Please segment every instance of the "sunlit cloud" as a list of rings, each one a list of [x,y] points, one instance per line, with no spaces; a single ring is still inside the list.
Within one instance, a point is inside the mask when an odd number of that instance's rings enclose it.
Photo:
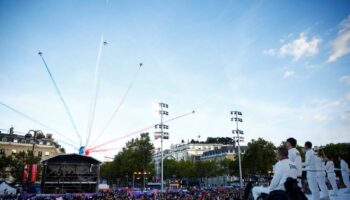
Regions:
[[[337,60],[337,59],[346,55],[350,53],[350,15],[340,23],[340,29],[337,36],[331,43],[332,53],[328,58],[328,62],[333,62]]]
[[[299,37],[295,39],[290,42],[285,43],[284,39],[283,41],[283,45],[279,48],[274,48],[262,50],[264,55],[273,56],[278,55],[282,57],[289,56],[293,57],[293,60],[299,60],[300,58],[307,57],[311,57],[319,53],[319,44],[321,43],[321,39],[320,38],[315,36],[309,39],[307,36],[306,32],[300,32]]]
[[[346,121],[350,120],[350,110],[348,110],[344,112],[340,115],[341,120]]]
[[[291,70],[285,70],[283,76],[284,78],[288,78],[289,77],[294,76],[295,72]]]
[[[329,119],[329,117],[327,115],[323,114],[315,114],[313,117],[314,120],[319,121],[325,121]]]
[[[339,79],[342,83],[343,82],[348,85],[350,85],[350,76],[343,76]]]
[[[307,34],[303,32],[299,34],[299,38],[296,39],[289,43],[283,45],[279,50],[279,55],[284,56],[291,56],[296,60],[297,60],[303,57],[310,57],[316,55],[319,51],[318,46],[321,41],[318,37],[312,37],[312,39],[308,40]]]

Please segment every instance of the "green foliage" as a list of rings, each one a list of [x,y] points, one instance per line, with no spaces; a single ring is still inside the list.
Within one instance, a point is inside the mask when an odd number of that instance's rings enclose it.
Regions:
[[[152,177],[155,173],[154,166],[152,162],[152,150],[154,149],[153,145],[150,141],[149,134],[147,133],[141,133],[140,138],[132,139],[126,143],[126,147],[122,151],[117,154],[112,162],[107,162],[102,164],[100,171],[100,176],[105,179],[112,183],[116,182],[116,180],[121,180],[126,186],[129,177],[132,177],[134,172],[150,172]]]
[[[332,159],[337,166],[339,166],[338,157],[340,155],[342,156],[344,160],[348,163],[350,163],[350,144],[348,143],[339,143],[335,144],[331,143],[332,144],[327,144],[324,149],[325,154],[330,157],[332,157]]]
[[[223,174],[231,176],[236,175],[238,175],[239,172],[238,167],[238,158],[235,158],[235,160],[225,159],[220,162],[221,172]]]
[[[210,143],[208,144],[214,143],[227,145],[228,144],[233,144],[233,138],[231,137],[208,137],[205,143]]]
[[[229,137],[209,137],[205,140],[207,141],[200,141],[192,139],[191,139],[190,143],[193,144],[201,143],[205,144],[203,143],[210,144],[234,144],[233,138]]]
[[[196,162],[182,160],[178,161],[170,159],[165,159],[164,162],[164,178],[167,179],[173,178],[175,177],[181,179],[187,178],[189,179],[205,177],[211,177],[218,176],[222,175],[222,171],[219,166],[219,164],[213,161],[194,161]]]
[[[6,167],[11,169],[11,175],[15,178],[15,182],[18,183],[22,181],[23,174],[24,170],[26,164],[38,164],[40,160],[40,158],[36,156],[33,156],[33,155],[32,151],[23,152],[23,151],[14,155],[4,156],[6,155],[1,156],[0,163],[0,173],[2,177],[3,179],[4,177]],[[41,167],[39,164],[38,166],[38,173],[39,175],[41,171]],[[38,176],[38,179],[40,179],[40,176]]]
[[[258,140],[254,140],[254,139],[250,142],[248,144],[248,148],[246,152],[242,156],[242,169],[244,174],[268,174],[268,171],[272,171],[272,165],[276,163],[276,155],[274,150],[276,149],[276,148],[273,143],[267,141],[261,138],[258,138]]]

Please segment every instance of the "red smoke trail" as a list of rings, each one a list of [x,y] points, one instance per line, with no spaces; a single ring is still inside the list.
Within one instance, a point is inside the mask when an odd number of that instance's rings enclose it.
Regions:
[[[94,147],[88,149],[89,151],[93,151],[93,150],[97,149],[106,145],[114,142],[131,136],[142,132],[152,128],[156,125],[159,123],[157,123],[139,130],[135,131],[123,136],[116,138],[113,139],[101,144]],[[196,112],[194,111],[187,113],[170,119],[163,122],[164,123],[165,123],[176,120],[177,119],[184,117],[188,115],[193,114]]]

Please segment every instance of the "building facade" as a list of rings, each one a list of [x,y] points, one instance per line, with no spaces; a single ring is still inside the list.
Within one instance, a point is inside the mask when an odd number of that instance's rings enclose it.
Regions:
[[[225,159],[225,158],[230,159],[234,159],[235,152],[237,152],[237,147],[235,148],[231,145],[218,144],[202,143],[183,143],[175,145],[171,145],[170,149],[163,150],[163,159],[173,159],[177,161],[183,160],[187,161],[188,160],[194,161],[201,160],[210,160],[219,161]],[[153,161],[158,177],[160,177],[161,165],[161,153],[159,148],[153,153]]]
[[[29,133],[25,135],[19,135],[14,133],[13,128],[11,128],[9,132],[5,133],[0,131],[0,157],[6,155],[6,156],[13,155],[18,154],[16,153],[23,152],[32,151],[34,143],[34,155],[42,158],[42,159],[58,155],[64,153],[64,149],[53,139],[52,134],[48,134],[44,135],[41,131],[36,134],[35,138],[33,134]]]

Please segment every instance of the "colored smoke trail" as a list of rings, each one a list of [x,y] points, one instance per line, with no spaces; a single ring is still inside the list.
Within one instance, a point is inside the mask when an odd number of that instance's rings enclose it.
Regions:
[[[46,62],[41,52],[39,52],[40,57],[41,57],[47,71],[53,84],[58,95],[65,109],[71,123],[77,136],[78,136],[80,143],[80,147],[82,143],[82,140],[78,130],[72,116],[70,111],[62,95],[54,78],[51,71]]]

